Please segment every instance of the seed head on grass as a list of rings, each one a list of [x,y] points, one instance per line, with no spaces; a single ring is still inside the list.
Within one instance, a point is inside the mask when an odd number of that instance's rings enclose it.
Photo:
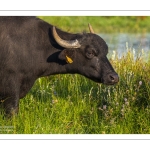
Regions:
[[[115,52],[113,49],[112,60],[115,60],[116,56],[116,50]]]

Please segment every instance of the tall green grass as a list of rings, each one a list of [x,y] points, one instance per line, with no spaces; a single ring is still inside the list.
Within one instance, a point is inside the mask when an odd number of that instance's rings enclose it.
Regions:
[[[140,133],[145,134],[150,133],[150,65],[150,61],[145,59],[146,54],[142,51],[136,55],[132,49],[127,48],[127,53],[119,59],[115,51],[110,57],[110,61],[120,77],[120,82],[116,85],[112,86],[108,86],[96,83],[79,75],[57,75],[38,79],[33,87],[26,97],[20,100],[20,110],[18,115],[13,117],[11,120],[3,119],[3,115],[0,115],[0,133],[7,134],[5,133],[20,134],[68,134],[136,134]]]

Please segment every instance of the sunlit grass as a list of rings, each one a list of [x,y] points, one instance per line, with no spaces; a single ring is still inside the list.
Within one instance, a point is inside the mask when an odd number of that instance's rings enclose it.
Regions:
[[[115,50],[113,54],[110,58],[110,61],[120,77],[120,82],[116,85],[112,86],[108,86],[96,83],[79,75],[57,75],[38,79],[32,89],[24,99],[20,100],[20,110],[18,115],[13,117],[12,120],[3,119],[3,115],[0,115],[0,133],[12,133],[16,134],[20,133],[31,134],[40,134],[38,133],[54,134],[121,134],[150,133],[150,75],[150,64],[149,60],[145,60],[145,54],[143,49],[136,56],[134,50],[127,47],[127,52],[119,59]],[[9,126],[10,130],[4,130],[4,128]]]

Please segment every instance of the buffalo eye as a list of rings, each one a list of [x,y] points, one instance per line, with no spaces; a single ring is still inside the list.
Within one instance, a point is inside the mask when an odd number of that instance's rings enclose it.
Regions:
[[[87,51],[86,53],[86,57],[90,59],[94,57],[95,55],[94,51],[90,50],[92,51]]]

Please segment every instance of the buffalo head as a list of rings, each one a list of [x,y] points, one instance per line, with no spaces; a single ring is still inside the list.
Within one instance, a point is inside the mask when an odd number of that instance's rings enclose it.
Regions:
[[[111,85],[116,83],[120,80],[117,74],[114,70],[107,57],[108,49],[108,47],[105,41],[99,36],[95,34],[93,29],[92,28],[90,24],[89,27],[90,33],[85,33],[78,35],[75,39],[69,40],[65,40],[60,37],[57,32],[55,27],[53,25],[53,36],[56,42],[61,46],[65,48],[61,53],[60,52],[59,58],[63,60],[66,60],[67,63],[66,68],[67,69],[69,73],[77,73],[83,75],[88,78],[96,82]]]

